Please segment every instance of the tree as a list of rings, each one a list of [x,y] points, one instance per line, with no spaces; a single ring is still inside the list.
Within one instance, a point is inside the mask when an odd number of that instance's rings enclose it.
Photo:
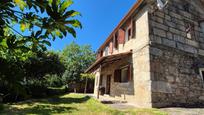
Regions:
[[[42,80],[45,75],[48,74],[54,74],[52,75],[56,74],[60,76],[64,73],[65,69],[64,65],[60,60],[59,55],[53,52],[39,52],[37,55],[30,58],[25,61],[24,66],[26,74],[25,77],[26,75],[28,79],[37,79]]]
[[[66,70],[62,78],[66,85],[67,84],[75,84],[82,82],[83,79],[81,79],[80,74],[84,72],[90,65],[91,64],[95,61],[95,54],[92,50],[90,45],[85,45],[81,46],[73,42],[72,43],[65,47],[66,48],[62,51],[61,58],[62,60],[65,65]]]
[[[24,52],[30,50],[35,52],[40,50],[45,52],[47,46],[51,46],[50,40],[54,41],[57,37],[62,38],[67,36],[67,33],[69,33],[76,37],[76,33],[74,28],[82,27],[80,22],[76,19],[74,17],[81,14],[76,11],[67,9],[73,4],[73,0],[1,0],[0,3],[0,51],[7,51],[9,48],[9,52],[19,53],[19,49]],[[19,25],[21,32],[20,32],[14,28]]]
[[[50,71],[51,68],[45,68],[37,64],[42,64],[47,65],[53,60],[57,62],[56,56],[50,56],[46,55],[47,46],[51,46],[50,40],[54,40],[53,41],[57,38],[65,38],[69,34],[70,34],[76,37],[76,33],[75,29],[82,27],[81,23],[76,19],[76,16],[80,16],[80,13],[74,10],[67,9],[73,4],[73,0],[1,0],[0,3],[0,66],[0,94],[1,92],[5,95],[7,93],[11,94],[15,94],[17,99],[18,94],[23,93],[23,86],[24,78],[29,76],[36,77],[43,77],[44,73],[55,72],[58,70]],[[32,64],[36,66],[36,69],[34,66],[29,69],[29,64]],[[31,69],[35,68],[37,72],[35,74]],[[42,53],[46,53],[39,57],[39,52]],[[50,58],[52,58],[50,62]]]

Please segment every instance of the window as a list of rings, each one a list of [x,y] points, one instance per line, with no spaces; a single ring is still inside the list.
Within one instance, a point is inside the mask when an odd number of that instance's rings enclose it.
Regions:
[[[190,10],[190,4],[189,3],[185,3],[183,6],[184,11],[189,12]]]
[[[126,66],[120,69],[115,70],[114,75],[114,82],[126,83],[127,82],[131,80],[131,72],[129,64],[128,66]]]
[[[187,38],[192,39],[194,36],[194,24],[190,22],[186,21],[185,24],[186,31],[187,37]]]
[[[112,38],[109,44],[109,53],[112,54],[113,52],[113,40]]]
[[[114,48],[117,49],[118,49],[118,33],[117,31],[114,37]]]
[[[136,20],[133,20],[132,23],[132,38],[135,38],[136,36]]]
[[[199,70],[201,78],[202,78],[202,79],[204,83],[204,68],[200,68]]]
[[[110,47],[106,46],[105,51],[105,56],[108,56],[109,48]]]
[[[126,42],[130,40],[131,36],[131,28],[127,28],[125,34],[125,40]]]
[[[131,37],[131,29],[128,29],[128,41]]]
[[[121,70],[121,82],[128,82],[128,68],[127,67],[122,69]]]
[[[204,33],[204,20],[200,22],[201,31]]]

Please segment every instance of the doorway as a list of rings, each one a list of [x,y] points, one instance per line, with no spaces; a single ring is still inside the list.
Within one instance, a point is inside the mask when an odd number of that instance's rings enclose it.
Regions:
[[[107,76],[106,89],[106,94],[110,94],[111,81],[111,75],[109,75]]]

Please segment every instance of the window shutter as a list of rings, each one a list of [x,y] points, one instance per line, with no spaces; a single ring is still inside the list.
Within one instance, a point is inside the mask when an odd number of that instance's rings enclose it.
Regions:
[[[114,41],[114,48],[117,49],[118,49],[118,32],[116,32],[114,36],[113,43]]]
[[[116,71],[115,69],[114,76],[114,82],[121,82],[121,71],[122,70],[118,69]]]
[[[124,44],[125,42],[125,31],[121,29],[119,29],[119,33],[118,42],[120,44]]]
[[[136,36],[136,22],[135,21],[137,20],[133,20],[132,23],[132,38],[135,38]]]
[[[128,81],[132,81],[132,68],[130,64],[128,67],[128,70],[127,75],[128,73],[127,77],[128,75]]]

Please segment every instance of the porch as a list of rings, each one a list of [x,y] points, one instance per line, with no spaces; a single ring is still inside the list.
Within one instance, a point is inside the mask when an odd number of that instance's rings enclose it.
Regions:
[[[121,110],[124,109],[135,109],[136,107],[137,106],[133,103],[129,103],[126,101],[112,97],[108,95],[100,95],[100,96],[99,100],[96,95],[92,94],[85,94],[88,96],[92,97],[96,99],[102,103],[108,105],[113,108]]]
[[[126,101],[130,101],[134,99],[134,88],[133,77],[132,58],[132,51],[128,52],[112,55],[107,56],[100,59],[95,62],[90,69],[95,75],[95,80],[94,93],[98,98],[103,97],[110,97],[122,101],[120,100]]]

